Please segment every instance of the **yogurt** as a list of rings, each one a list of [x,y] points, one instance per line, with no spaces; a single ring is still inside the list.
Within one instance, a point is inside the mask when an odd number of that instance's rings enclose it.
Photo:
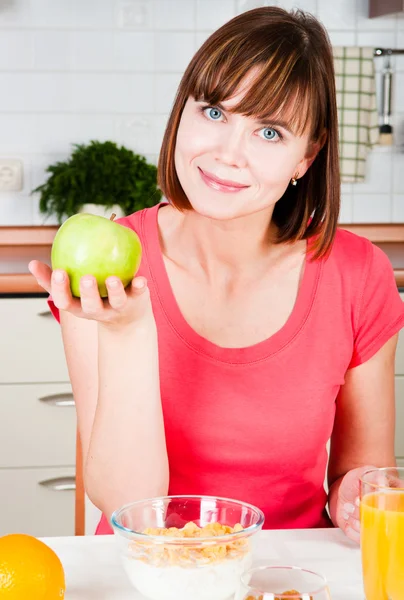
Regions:
[[[243,556],[235,558],[228,557],[223,560],[201,565],[184,566],[176,565],[157,566],[130,556],[123,556],[123,562],[126,572],[134,587],[149,600],[233,600],[242,573],[252,566],[252,554],[249,550]]]

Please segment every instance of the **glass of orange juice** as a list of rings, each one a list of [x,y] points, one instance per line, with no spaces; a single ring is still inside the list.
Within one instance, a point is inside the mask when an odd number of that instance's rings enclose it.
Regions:
[[[361,477],[360,505],[362,568],[366,600],[404,600],[404,468],[391,467],[369,470]]]

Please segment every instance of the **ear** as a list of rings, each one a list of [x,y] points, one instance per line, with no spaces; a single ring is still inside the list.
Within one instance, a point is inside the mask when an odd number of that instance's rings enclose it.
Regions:
[[[314,161],[317,155],[325,144],[327,137],[327,132],[324,130],[319,138],[315,141],[311,141],[309,142],[305,157],[301,160],[296,169],[299,174],[299,177],[302,177],[307,171]]]

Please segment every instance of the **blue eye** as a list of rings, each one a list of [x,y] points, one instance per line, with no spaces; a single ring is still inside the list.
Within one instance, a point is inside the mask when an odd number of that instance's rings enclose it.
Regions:
[[[220,109],[213,107],[204,107],[203,111],[209,119],[214,120],[219,120],[222,115],[222,113]]]
[[[280,136],[278,132],[274,129],[269,127],[266,127],[259,132],[261,133],[262,131],[262,137],[267,140],[273,140],[279,138],[280,138]]]

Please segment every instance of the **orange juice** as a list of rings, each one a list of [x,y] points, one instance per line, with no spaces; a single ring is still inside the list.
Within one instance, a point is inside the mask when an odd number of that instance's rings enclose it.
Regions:
[[[360,507],[361,519],[361,539],[362,565],[366,600],[404,600],[404,491],[391,489],[367,494],[362,498]]]

